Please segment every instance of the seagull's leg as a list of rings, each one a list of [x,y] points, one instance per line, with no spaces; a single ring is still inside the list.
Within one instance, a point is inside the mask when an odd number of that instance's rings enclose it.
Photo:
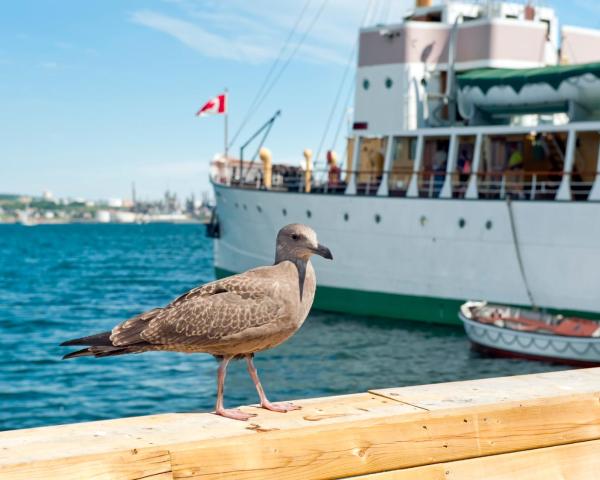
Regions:
[[[224,394],[224,386],[227,366],[232,357],[223,357],[219,364],[218,373],[217,399],[216,403],[215,414],[232,419],[245,421],[254,416],[257,416],[254,414],[248,414],[243,412],[238,409],[225,409],[223,400]]]
[[[261,407],[272,411],[285,413],[289,411],[301,409],[301,407],[288,402],[284,403],[271,403],[268,399],[260,382],[257,371],[253,362],[253,353],[246,356],[248,371],[254,383],[260,398],[260,403]]]

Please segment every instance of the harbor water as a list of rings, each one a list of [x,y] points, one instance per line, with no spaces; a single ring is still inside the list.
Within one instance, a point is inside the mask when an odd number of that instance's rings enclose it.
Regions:
[[[0,430],[32,427],[169,412],[211,411],[215,402],[217,364],[211,356],[159,352],[99,359],[85,358],[63,361],[60,357],[70,349],[57,346],[64,340],[108,330],[115,324],[142,311],[165,304],[188,289],[214,279],[211,240],[205,237],[202,225],[56,225],[25,227],[18,225],[0,225]],[[488,358],[472,351],[461,328],[313,311],[300,331],[282,346],[256,356],[256,364],[267,392],[273,401],[360,392],[369,389],[548,371],[564,368],[556,365],[521,360]],[[255,403],[258,398],[242,362],[235,362],[229,367],[225,395],[227,406]]]

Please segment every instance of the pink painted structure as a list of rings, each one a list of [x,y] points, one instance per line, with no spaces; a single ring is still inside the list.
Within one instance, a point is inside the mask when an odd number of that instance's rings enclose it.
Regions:
[[[498,68],[502,67],[511,68],[518,66],[543,66],[545,57],[546,29],[543,24],[518,20],[498,19],[485,19],[463,23],[458,26],[456,68],[461,69],[492,67]],[[387,28],[363,30],[360,35],[359,58],[358,63],[359,67],[400,63],[447,64],[452,26],[440,23],[411,21],[401,25]]]

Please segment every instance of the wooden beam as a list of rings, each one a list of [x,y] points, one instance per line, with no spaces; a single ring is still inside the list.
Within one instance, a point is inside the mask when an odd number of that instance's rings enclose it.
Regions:
[[[69,457],[39,462],[30,462],[26,464],[7,465],[0,468],[0,479],[15,480],[38,480],[49,479],[72,480],[90,479],[99,480],[173,480],[169,450],[147,449],[143,450],[131,449],[122,452],[84,456]]]
[[[168,414],[0,433],[0,478],[21,479],[86,478],[88,470],[99,478],[125,479],[152,478],[238,479],[300,479],[346,477],[455,461],[600,439],[600,368],[544,374],[381,390],[370,393],[299,401],[302,410],[282,414],[260,410],[252,406],[242,408],[259,414],[247,423],[226,419],[210,414]]]
[[[483,479],[488,480],[594,480],[598,479],[600,470],[600,440],[591,441],[497,455],[416,467],[400,470],[366,475],[352,478],[358,480],[479,480]]]

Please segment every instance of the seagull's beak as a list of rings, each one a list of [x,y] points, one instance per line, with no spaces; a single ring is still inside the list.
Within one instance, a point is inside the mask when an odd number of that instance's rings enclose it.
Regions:
[[[332,260],[333,258],[331,251],[326,246],[319,244],[318,244],[316,249],[313,249],[314,253],[321,256],[326,259]]]

